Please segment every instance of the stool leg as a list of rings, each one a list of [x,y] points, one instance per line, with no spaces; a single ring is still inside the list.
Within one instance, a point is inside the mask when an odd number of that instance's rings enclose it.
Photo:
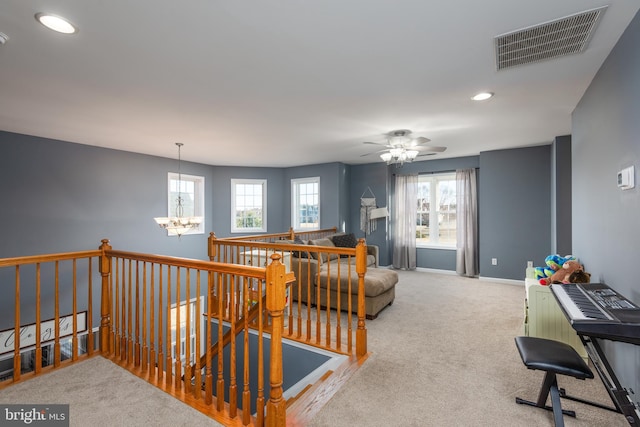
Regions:
[[[547,371],[544,379],[542,387],[539,394],[536,406],[541,407],[545,407],[548,395],[549,395],[551,388],[554,384],[557,386],[557,382],[555,373]]]
[[[575,411],[562,409],[560,401],[560,394],[558,390],[557,383],[556,374],[552,372],[547,371],[538,398],[537,402],[530,401],[516,397],[516,403],[542,408],[554,412],[554,419],[557,426],[562,426],[563,424],[562,414],[574,417],[576,416]],[[551,395],[552,406],[546,405],[546,401],[550,393]],[[559,412],[560,422],[558,422],[558,414]]]
[[[551,400],[554,417],[554,422],[556,427],[564,427],[563,415],[563,411],[561,405],[560,397],[557,385],[557,380],[554,374],[553,376],[553,381],[549,391],[551,395]]]

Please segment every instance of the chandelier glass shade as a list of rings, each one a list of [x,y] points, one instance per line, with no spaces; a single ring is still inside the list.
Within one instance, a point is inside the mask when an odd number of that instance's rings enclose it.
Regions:
[[[183,203],[184,201],[181,195],[181,174],[180,170],[181,156],[181,151],[182,143],[175,143],[178,148],[178,195],[176,201],[175,216],[163,217],[155,217],[154,220],[162,229],[168,230],[170,234],[180,236],[198,228],[203,221],[203,217],[197,216],[184,216],[184,208]]]
[[[406,149],[405,147],[394,147],[387,152],[380,154],[380,158],[388,164],[396,164],[400,166],[406,162],[412,162],[416,158],[419,153],[417,150]]]

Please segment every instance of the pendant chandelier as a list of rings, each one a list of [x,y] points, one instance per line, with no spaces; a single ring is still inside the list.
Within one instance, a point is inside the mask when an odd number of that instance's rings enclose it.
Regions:
[[[170,234],[174,234],[179,237],[184,234],[186,234],[195,229],[197,229],[204,219],[198,216],[184,216],[184,208],[183,203],[184,201],[181,196],[181,189],[182,185],[180,164],[181,166],[181,148],[184,143],[177,143],[175,144],[178,148],[178,180],[177,184],[178,188],[178,196],[176,200],[175,216],[163,217],[155,217],[154,219],[161,228],[168,230]]]

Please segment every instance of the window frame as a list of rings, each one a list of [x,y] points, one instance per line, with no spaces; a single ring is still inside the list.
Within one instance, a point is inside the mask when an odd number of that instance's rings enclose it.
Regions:
[[[291,180],[291,227],[296,231],[302,231],[319,230],[321,227],[321,202],[320,193],[321,185],[320,176],[315,177],[295,178]],[[300,184],[317,184],[317,227],[301,227],[302,221],[301,223],[299,214],[300,210]]]
[[[430,183],[430,206],[434,206],[439,207],[437,201],[440,189],[438,183],[441,181],[456,181],[456,172],[441,172],[443,173],[423,174],[419,175],[418,180],[418,190],[423,182],[427,179]],[[428,248],[448,250],[456,250],[457,246],[457,235],[454,239],[456,240],[452,243],[443,243],[431,240],[432,232],[431,226],[429,226],[430,231],[429,236],[429,241],[420,240],[416,236],[416,247],[421,248]],[[436,223],[435,235],[439,237],[439,230],[440,226],[438,218],[440,210],[429,210],[429,223]],[[417,219],[419,219],[422,211],[417,209]],[[418,201],[420,200],[419,193],[417,196]],[[457,202],[455,213],[457,214]]]
[[[194,182],[194,187],[193,212],[192,214],[183,207],[183,216],[198,216],[203,218],[203,221],[196,227],[181,235],[201,234],[205,233],[205,176],[192,175],[175,172],[168,172],[167,179],[167,195],[168,207],[167,211],[169,217],[177,216],[176,207],[176,198],[172,197],[171,185],[172,181],[176,181],[180,184],[182,182]],[[174,230],[167,229],[168,236],[179,236]],[[183,195],[190,193],[180,190],[181,196],[184,199]]]
[[[262,233],[267,231],[267,179],[241,179],[231,178],[231,233]],[[260,227],[237,227],[236,222],[236,195],[237,185],[260,185],[262,188],[262,204],[261,208],[262,216],[261,214],[262,226]]]

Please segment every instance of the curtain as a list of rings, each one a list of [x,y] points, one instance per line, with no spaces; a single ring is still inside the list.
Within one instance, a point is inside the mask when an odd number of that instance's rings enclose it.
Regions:
[[[394,215],[395,225],[393,229],[393,267],[399,269],[416,270],[416,227],[418,175],[397,175],[395,183]]]
[[[457,242],[456,271],[458,275],[473,277],[479,275],[478,246],[477,193],[476,174],[476,169],[456,170],[457,220]]]

